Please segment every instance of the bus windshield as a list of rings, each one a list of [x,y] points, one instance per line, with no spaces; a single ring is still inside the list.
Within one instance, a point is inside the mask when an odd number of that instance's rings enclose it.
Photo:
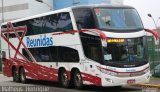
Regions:
[[[143,25],[141,20],[136,10],[131,8],[132,9],[128,8],[130,9],[126,8],[128,9],[124,8],[112,8],[114,9],[108,8],[110,9],[106,8],[95,8],[94,11],[95,12],[98,23],[99,29],[108,30],[106,31],[113,30],[124,30],[122,31],[127,30],[138,30],[143,29]]]
[[[119,38],[109,38],[107,41],[107,47],[103,47],[104,51],[104,61],[106,65],[109,65],[117,67],[133,67],[142,65],[147,63],[147,45],[145,39],[146,41],[145,37],[142,37],[138,38],[131,38],[125,39],[121,38],[117,39]]]

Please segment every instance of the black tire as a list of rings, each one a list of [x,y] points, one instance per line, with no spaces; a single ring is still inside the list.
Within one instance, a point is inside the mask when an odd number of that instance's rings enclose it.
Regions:
[[[23,83],[26,83],[27,82],[26,75],[24,68],[20,68],[20,74],[19,72],[20,77],[20,81]]]
[[[59,81],[61,86],[67,88],[69,87],[69,83],[68,76],[66,70],[62,69],[59,74]]]
[[[76,89],[82,89],[83,87],[82,77],[80,72],[78,71],[80,70],[75,70],[73,76],[74,74],[73,79],[74,85]]]
[[[12,74],[13,78],[14,83],[15,82],[19,82],[20,81],[18,72],[16,68],[13,68]]]

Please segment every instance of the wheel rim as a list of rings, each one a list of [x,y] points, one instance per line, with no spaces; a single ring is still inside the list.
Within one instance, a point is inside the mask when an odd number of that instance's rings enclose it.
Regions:
[[[13,74],[13,81],[17,81],[17,76],[16,69],[14,69]]]
[[[82,81],[82,80],[81,76],[78,72],[75,77],[75,81],[77,86],[80,86]]]
[[[21,81],[24,82],[25,80],[25,74],[23,70],[21,73]]]
[[[21,68],[20,71],[20,80],[22,83],[26,83],[26,77],[24,68]]]
[[[68,77],[66,72],[64,72],[62,76],[62,81],[65,87],[67,85],[68,81]]]

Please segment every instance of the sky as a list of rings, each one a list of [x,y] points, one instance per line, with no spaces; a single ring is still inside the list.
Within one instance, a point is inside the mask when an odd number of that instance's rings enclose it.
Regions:
[[[160,0],[124,0],[124,5],[127,5],[132,6],[137,9],[138,13],[139,13],[141,18],[143,22],[143,24],[145,28],[154,29],[155,27],[155,25],[152,19],[153,18],[148,17],[148,13],[150,13],[158,26],[160,26]]]

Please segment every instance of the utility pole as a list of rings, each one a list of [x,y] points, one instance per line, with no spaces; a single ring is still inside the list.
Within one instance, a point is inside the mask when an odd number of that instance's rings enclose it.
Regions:
[[[153,20],[155,27],[156,29],[157,27],[157,25],[154,19],[150,13],[147,15]]]
[[[4,22],[4,4],[3,0],[2,1],[1,5],[2,3],[2,13],[1,11],[2,17],[2,22]]]

